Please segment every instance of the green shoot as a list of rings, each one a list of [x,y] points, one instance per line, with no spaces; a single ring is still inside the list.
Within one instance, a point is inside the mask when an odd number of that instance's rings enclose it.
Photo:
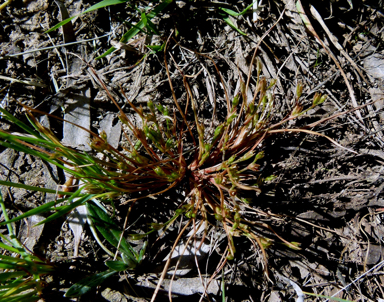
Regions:
[[[43,285],[40,277],[51,272],[55,269],[51,264],[47,264],[37,257],[27,252],[16,236],[5,207],[1,192],[0,193],[0,204],[3,215],[8,231],[8,237],[0,233],[1,240],[0,247],[4,252],[0,255],[0,268],[1,272],[0,277],[0,300],[27,302],[40,300],[40,296],[42,292]],[[13,255],[5,255],[8,253]]]

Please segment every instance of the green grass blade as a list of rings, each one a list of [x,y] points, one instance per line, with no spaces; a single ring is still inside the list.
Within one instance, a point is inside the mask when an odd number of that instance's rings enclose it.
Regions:
[[[117,248],[118,247],[121,235],[121,231],[117,226],[115,222],[110,218],[108,214],[101,209],[92,202],[87,203],[87,208],[89,212],[91,218],[93,222],[97,229],[110,244]],[[124,238],[120,243],[119,250],[127,256],[133,269],[137,264],[139,255],[133,249],[127,242]]]
[[[165,47],[165,43],[161,44],[163,45],[149,45],[145,46],[152,50],[152,53],[157,53],[155,52],[163,51]]]
[[[129,265],[125,263],[122,261],[106,261],[105,264],[111,269],[117,271],[124,271],[130,269]]]
[[[150,32],[152,32],[156,34],[157,35],[159,35],[159,33],[154,24],[148,19],[146,14],[144,12],[142,13],[141,14],[141,20],[143,21],[144,25],[148,30]]]
[[[141,15],[141,21],[142,21],[144,26],[147,26],[148,19],[147,18],[145,12],[142,12]]]
[[[9,135],[2,132],[0,132],[0,138],[2,138],[5,140],[10,139],[11,141],[13,137],[13,141],[14,142],[10,143],[2,140],[0,140],[0,145],[4,146],[4,147],[13,149],[17,151],[26,153],[34,156],[48,162],[53,164],[58,167],[77,177],[81,177],[81,175],[73,170],[72,170],[58,162],[58,161],[51,158],[49,156],[34,149],[26,146],[18,142],[14,141],[15,139],[19,139],[20,137]]]
[[[91,218],[99,231],[105,238],[108,242],[117,248],[121,235],[121,231],[107,213],[101,209],[93,203],[89,203],[87,204]],[[119,249],[120,248],[121,252],[125,253],[132,261],[137,262],[137,258],[138,256],[131,246],[124,240],[121,240]]]
[[[5,290],[14,288],[22,286],[25,281],[23,281],[22,277],[20,277],[13,281],[12,281],[5,285],[1,285],[0,288],[0,297],[5,296],[7,292],[5,292]],[[0,301],[2,301],[1,299]]]
[[[87,13],[97,9],[109,6],[125,3],[131,1],[129,0],[104,0],[97,3],[89,8],[82,13]]]
[[[5,272],[7,273],[2,272],[0,275],[0,282],[3,282],[7,280],[8,279],[12,279],[17,277],[24,276],[26,273],[23,271],[17,271],[13,272]]]
[[[224,14],[221,14],[222,17],[225,22],[231,27],[235,30],[242,35],[246,36],[246,33],[245,33],[236,27],[232,21],[231,21],[229,17]]]
[[[2,260],[0,260],[0,268],[3,270],[13,270],[17,268],[18,269],[27,269],[28,266],[24,264],[20,264],[16,265],[15,263],[6,263]]]
[[[253,4],[257,2],[259,0],[256,0],[256,1],[252,3],[241,12],[240,13],[236,13],[235,11],[225,8],[221,7],[218,8],[225,12],[229,15],[234,16],[232,17],[237,17],[242,15],[246,13],[253,5]]]
[[[4,109],[0,107],[0,112],[4,115],[7,120],[13,123],[24,130],[28,133],[35,136],[39,138],[42,138],[34,129],[18,119],[14,117],[14,116]]]
[[[18,263],[20,264],[28,262],[27,260],[12,256],[4,255],[0,255],[0,259],[1,259],[0,265],[3,263],[13,264]],[[11,247],[6,245],[6,244],[0,242],[0,246],[4,249],[14,253],[20,254],[19,249],[15,247],[8,248]],[[2,239],[4,239],[3,235],[2,234]]]
[[[146,27],[155,34],[157,35],[161,35],[160,34],[158,30],[155,25],[154,25],[152,21],[148,20],[147,19],[147,23]]]
[[[1,242],[0,243],[0,248],[1,248],[5,250],[9,250],[7,251],[15,253],[20,254],[20,252],[17,248],[13,247],[12,247]],[[6,259],[6,257],[10,257],[11,256],[2,255],[1,254],[0,259]],[[12,256],[11,258],[13,258]]]
[[[23,295],[15,297],[16,298],[11,299],[7,299],[7,302],[33,302],[41,300],[39,299],[41,298],[37,296],[35,292],[32,293]]]
[[[53,31],[68,23],[76,17],[82,15],[80,14],[76,16],[73,16],[62,21],[57,24],[45,32],[44,32],[45,34]]]
[[[4,298],[4,302],[6,298],[6,301],[9,302],[24,302],[37,301],[40,299],[37,295],[37,294],[36,290],[26,294],[19,294],[35,286],[34,282],[28,282],[31,284],[28,287],[24,287],[19,290],[12,292]]]
[[[76,16],[73,16],[62,21],[44,33],[48,33],[53,31],[68,23],[73,19],[84,14],[92,11],[101,8],[108,6],[124,3],[129,1],[131,0],[104,0],[92,6],[80,14]]]
[[[107,271],[99,273],[96,274],[90,277],[86,278],[75,284],[71,286],[64,296],[69,297],[77,297],[82,295],[86,293],[94,287],[98,286],[99,285],[106,279],[116,273],[117,273],[117,271],[111,270],[107,270]]]
[[[40,298],[35,294],[37,294],[36,291],[33,291],[33,292],[22,295],[18,295],[14,296],[15,295],[9,296],[7,296],[6,299],[7,302],[31,302],[38,301]]]
[[[42,136],[36,136],[36,138],[28,136],[16,135],[15,135],[2,131],[0,134],[3,139],[8,140],[14,144],[21,144],[21,143],[17,141],[24,141],[29,143],[47,147],[49,149],[53,149],[57,147],[63,147],[62,145],[58,146],[57,144],[53,143],[46,138]]]
[[[96,196],[95,194],[90,194],[80,198],[76,201],[65,206],[60,207],[60,210],[50,216],[44,220],[35,225],[37,226],[44,224],[60,217],[68,213],[75,208],[81,205]],[[79,192],[78,195],[80,194],[81,189],[75,192]],[[70,198],[75,198],[76,196],[74,195]]]
[[[73,192],[69,192],[57,191],[52,189],[42,188],[34,186],[27,185],[23,184],[0,180],[0,185],[3,185],[8,187],[12,187],[21,188],[26,190],[40,192],[51,193],[55,194],[56,193],[62,195],[72,195],[75,193]]]
[[[85,166],[82,170],[86,171],[85,175],[93,177],[104,173],[99,167],[97,163],[92,156],[80,152],[63,146],[41,138],[35,138],[22,136],[18,136],[3,132],[0,131],[0,145],[4,146],[4,147],[13,149],[17,151],[26,153],[48,162],[64,170],[78,178],[82,178],[82,174],[63,165],[61,161],[51,156],[56,154],[59,157],[63,157],[67,158],[67,161],[72,161],[74,166]],[[35,145],[39,147],[53,151],[52,155],[44,153],[43,152],[25,145],[21,141]],[[93,176],[90,172],[94,173]]]
[[[140,264],[144,256],[148,243],[148,241],[145,241],[139,253],[138,263],[139,262]]]
[[[63,199],[56,201],[52,201],[33,209],[28,211],[27,212],[16,217],[8,221],[0,223],[0,226],[5,225],[5,224],[15,222],[34,215],[39,215],[46,212],[53,210],[54,210],[54,206],[59,202],[63,201]]]

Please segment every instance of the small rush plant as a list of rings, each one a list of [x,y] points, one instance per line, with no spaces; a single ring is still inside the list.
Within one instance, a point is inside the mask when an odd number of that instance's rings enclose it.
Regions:
[[[290,113],[277,123],[274,113],[275,101],[273,90],[276,80],[268,81],[261,75],[262,65],[260,60],[256,61],[256,80],[252,100],[247,97],[249,82],[242,81],[240,91],[231,101],[226,90],[225,118],[209,129],[198,111],[198,105],[185,77],[184,84],[188,97],[185,105],[177,100],[169,74],[168,65],[164,60],[175,106],[165,106],[149,101],[146,108],[134,104],[126,98],[127,102],[142,120],[141,126],[136,126],[113,98],[102,81],[98,79],[112,101],[118,107],[120,120],[124,127],[125,144],[116,149],[109,144],[105,132],[95,133],[79,126],[91,135],[89,144],[94,152],[85,152],[63,145],[50,129],[45,127],[35,118],[35,114],[45,114],[24,105],[31,126],[16,118],[4,109],[0,108],[3,117],[21,128],[25,134],[14,134],[0,130],[0,145],[35,156],[62,169],[71,176],[67,185],[58,193],[61,197],[19,216],[1,223],[8,226],[13,222],[35,214],[49,213],[43,224],[66,214],[79,206],[87,204],[90,225],[94,224],[99,233],[121,254],[115,262],[108,262],[109,271],[97,275],[99,282],[118,271],[132,269],[139,265],[144,255],[145,247],[138,253],[129,245],[118,225],[107,214],[100,201],[118,201],[123,194],[129,197],[124,203],[134,203],[144,198],[154,197],[181,185],[185,194],[172,218],[163,225],[152,223],[150,232],[167,227],[182,215],[188,220],[173,246],[174,250],[184,231],[192,224],[197,233],[197,226],[204,222],[206,235],[210,225],[221,225],[226,234],[228,245],[216,274],[227,261],[235,257],[236,249],[233,237],[245,236],[259,249],[267,275],[267,264],[265,248],[278,239],[291,248],[300,250],[299,243],[285,241],[266,223],[247,218],[246,212],[254,211],[249,198],[256,199],[261,190],[261,185],[265,179],[261,179],[259,162],[265,155],[261,149],[262,143],[269,136],[289,131],[325,136],[306,129],[287,129],[287,122],[306,113],[326,100],[326,96],[316,93],[310,106],[304,109],[300,100],[304,86],[299,82],[296,91],[296,101]],[[68,296],[82,295],[91,286],[98,285],[93,278],[72,289]],[[54,193],[56,191],[1,180],[0,184],[32,190]],[[267,238],[258,232],[261,227],[275,233],[274,238]],[[142,239],[147,234],[130,234],[131,239]],[[76,183],[78,188],[73,191],[65,189]],[[3,215],[7,214],[2,204]],[[168,261],[163,273],[167,270]]]

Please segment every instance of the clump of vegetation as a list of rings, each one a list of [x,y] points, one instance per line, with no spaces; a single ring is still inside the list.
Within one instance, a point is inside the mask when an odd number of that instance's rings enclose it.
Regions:
[[[145,247],[138,254],[124,238],[119,226],[108,216],[100,201],[116,202],[124,193],[131,197],[126,203],[158,195],[182,184],[186,199],[181,202],[172,219],[162,225],[154,223],[151,231],[144,234],[131,234],[131,239],[140,239],[161,228],[165,228],[181,215],[188,219],[183,231],[192,223],[197,226],[202,220],[207,226],[214,221],[222,226],[226,234],[228,245],[221,267],[229,260],[234,258],[236,250],[233,238],[237,236],[245,236],[257,246],[263,255],[265,274],[267,270],[265,249],[277,238],[292,249],[300,249],[299,244],[284,240],[265,223],[248,219],[244,212],[253,210],[247,193],[254,192],[255,199],[263,182],[258,161],[266,155],[259,149],[265,139],[271,135],[289,131],[301,131],[317,135],[306,129],[287,129],[287,122],[300,116],[325,101],[326,97],[316,93],[310,107],[304,109],[300,99],[304,87],[299,83],[296,90],[296,103],[289,114],[277,123],[274,116],[275,101],[273,91],[275,80],[269,82],[261,76],[262,64],[258,59],[256,67],[257,77],[252,99],[247,98],[248,83],[242,82],[240,92],[231,100],[227,96],[225,119],[209,130],[197,111],[198,105],[185,78],[184,84],[188,97],[185,105],[180,104],[175,95],[170,77],[169,81],[174,100],[174,107],[167,107],[149,101],[146,108],[134,104],[127,99],[128,103],[142,120],[142,126],[136,126],[109,93],[103,82],[99,79],[111,99],[119,109],[121,122],[127,127],[124,133],[127,144],[118,149],[111,146],[104,131],[98,134],[85,129],[92,137],[89,145],[95,152],[87,153],[63,145],[50,130],[39,123],[34,114],[43,112],[24,106],[32,127],[17,119],[4,109],[0,110],[7,119],[24,130],[27,135],[16,135],[0,130],[0,145],[38,157],[62,169],[72,176],[69,184],[78,184],[75,193],[64,189],[58,192],[63,198],[52,201],[4,223],[8,224],[34,214],[51,213],[41,224],[65,215],[78,206],[87,204],[89,221],[96,238],[107,253],[113,256],[98,240],[94,225],[98,231],[120,254],[117,260],[106,264],[110,269],[78,284],[67,295],[74,296],[82,294],[92,286],[96,285],[117,271],[132,269],[139,265],[144,255]],[[1,181],[3,185],[54,193],[48,189]],[[266,238],[258,233],[256,228],[268,229],[275,234],[276,238]],[[191,120],[187,115],[188,111],[193,112]]]
[[[17,238],[13,227],[8,217],[1,192],[0,193],[0,204],[5,222],[8,230],[8,236],[1,234],[0,235],[3,242],[0,242],[0,248],[4,251],[0,256],[0,267],[1,271],[0,280],[0,300],[5,301],[18,301],[22,302],[26,301],[30,302],[39,300],[44,287],[44,283],[41,278],[43,275],[48,274],[55,270],[53,265],[27,252],[26,250]]]

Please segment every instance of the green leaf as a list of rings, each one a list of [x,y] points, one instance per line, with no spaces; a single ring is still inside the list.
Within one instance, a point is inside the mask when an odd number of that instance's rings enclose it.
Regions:
[[[235,25],[227,15],[223,14],[221,14],[222,17],[225,22],[231,27],[235,30],[242,35],[246,36],[246,33],[245,33],[236,27]]]
[[[12,247],[1,242],[0,243],[0,248],[5,249],[3,250],[7,250],[11,252],[20,254],[18,249],[14,247]],[[1,259],[6,259],[4,258],[9,257],[11,256],[2,255],[0,258]],[[11,258],[13,258],[12,256]]]
[[[3,185],[9,187],[15,187],[20,188],[31,191],[37,191],[41,192],[57,194],[64,195],[72,195],[75,193],[73,192],[67,192],[57,191],[52,189],[42,188],[34,186],[26,185],[24,184],[11,182],[0,180],[0,185]]]
[[[109,6],[120,4],[131,1],[129,0],[104,0],[98,3],[97,3],[89,8],[83,12],[83,14],[97,9]]]
[[[33,291],[29,293],[21,295],[17,295],[17,293],[22,292],[30,288],[22,288],[22,290],[15,292],[11,292],[13,293],[9,296],[7,295],[6,297],[6,301],[9,302],[32,302],[40,300],[40,297],[37,296],[37,294],[36,290]]]
[[[38,138],[42,138],[35,130],[18,119],[14,117],[14,116],[4,109],[0,107],[0,112],[5,115],[6,119],[24,130],[30,134],[33,135]]]
[[[64,296],[69,297],[77,297],[82,295],[86,293],[93,288],[99,285],[106,279],[116,273],[118,272],[114,270],[107,270],[107,271],[99,273],[84,279],[77,283],[71,286]]]
[[[225,8],[220,7],[219,9],[220,9],[230,15],[234,17],[237,17],[246,13],[248,10],[249,9],[253,6],[253,4],[257,2],[259,0],[256,0],[256,1],[252,3],[241,12],[240,13],[236,13],[235,11]]]
[[[124,271],[130,269],[129,265],[122,261],[106,261],[105,265],[106,264],[110,269],[117,271]]]
[[[90,194],[80,198],[76,201],[67,205],[60,207],[58,211],[50,216],[44,220],[35,225],[37,226],[44,224],[60,217],[68,213],[73,209],[81,205],[96,196],[95,194]],[[68,200],[69,202],[71,201],[80,194],[82,188],[81,188],[75,192],[80,192],[76,195],[72,195]]]
[[[131,28],[127,33],[126,32],[120,40],[121,41],[119,42],[126,43],[136,35],[139,31],[143,29],[145,25],[144,24],[143,20],[142,20],[137,23],[135,27]],[[149,20],[156,16],[159,13],[165,9],[173,0],[165,0],[155,8],[149,13],[146,16],[147,20]],[[112,52],[116,50],[116,48],[112,47],[110,49],[105,52],[105,53],[95,59],[99,59],[104,57],[112,53]]]
[[[142,234],[130,234],[128,235],[131,241],[132,240],[140,240],[146,237],[146,235],[147,237],[149,233],[152,233],[150,232]]]
[[[144,22],[144,26],[148,29],[149,32],[152,32],[156,34],[157,35],[159,35],[159,33],[154,24],[148,19],[146,14],[143,12],[141,15],[142,21]]]
[[[135,250],[130,246],[124,238],[120,241],[120,238],[122,233],[116,224],[109,216],[109,215],[92,202],[87,203],[87,208],[89,212],[90,217],[97,229],[109,243],[115,247],[119,247],[119,251],[125,254],[129,258],[132,270],[137,264],[139,256]]]
[[[82,15],[83,14],[79,14],[79,15],[68,18],[60,22],[53,27],[48,30],[45,32],[44,32],[45,34],[53,31],[68,23],[73,19],[78,16]]]
[[[12,279],[17,277],[26,275],[26,272],[22,271],[17,271],[13,272],[2,272],[0,275],[0,281],[3,282],[7,280],[8,279]]]
[[[136,268],[137,264],[139,263],[137,259],[133,260],[125,253],[121,253],[121,255],[123,262],[127,265],[128,269],[132,270],[132,269]]]
[[[139,257],[138,259],[139,263],[141,262],[144,256],[146,250],[147,244],[148,246],[148,241],[145,241],[139,253]]]
[[[157,53],[155,52],[163,51],[165,47],[165,43],[161,44],[163,45],[149,45],[145,46],[152,50],[152,53]],[[163,107],[163,111],[159,111],[163,114],[164,114],[164,109]]]
[[[47,141],[43,139],[39,139],[28,137],[24,137],[12,135],[5,132],[0,131],[0,145],[5,146],[3,147],[14,149],[14,150],[30,154],[34,156],[42,159],[57,166],[58,167],[65,170],[70,173],[76,176],[81,177],[81,175],[75,171],[72,170],[66,167],[56,160],[51,158],[50,156],[35,149],[24,145],[19,141],[24,141],[41,146],[47,149],[53,150],[58,147],[58,146],[51,142]]]
[[[28,217],[35,215],[37,215],[54,210],[56,204],[65,200],[67,199],[60,199],[58,200],[49,202],[34,209],[30,210],[25,213],[14,218],[8,221],[0,223],[0,226],[9,223],[15,222]],[[0,183],[1,185],[1,181]]]
[[[141,14],[141,21],[143,22],[144,26],[147,26],[147,22],[148,20],[146,15],[143,11]]]
[[[269,175],[271,176],[267,176],[265,179],[266,182],[271,181],[277,178],[277,176],[273,175]]]

